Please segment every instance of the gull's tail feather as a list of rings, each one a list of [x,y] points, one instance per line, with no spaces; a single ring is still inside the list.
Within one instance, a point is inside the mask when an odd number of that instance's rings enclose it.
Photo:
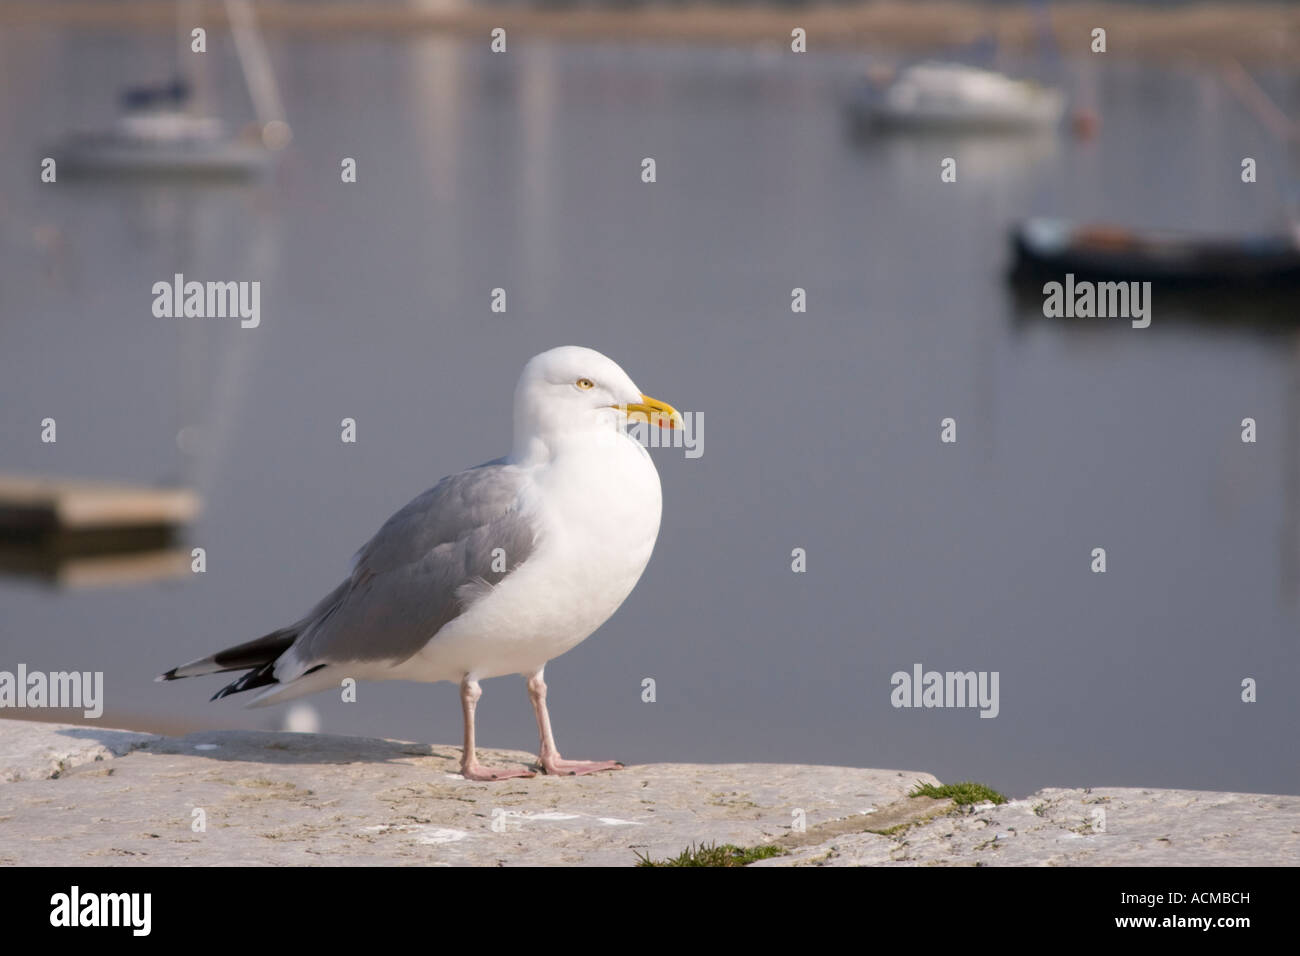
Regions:
[[[311,694],[327,688],[340,686],[339,668],[324,664],[318,664],[292,680],[281,682],[273,678],[261,683],[271,685],[265,686],[261,692],[250,700],[246,707],[257,708],[269,706]],[[233,684],[223,690],[221,697],[227,692],[233,693],[262,684],[253,684],[237,687]]]
[[[299,622],[258,638],[177,667],[157,677],[156,681],[166,681],[215,673],[242,670],[247,672],[218,691],[211,699],[215,700],[248,690],[266,686],[267,691],[255,698],[251,706],[261,706],[276,701],[264,700],[268,694],[284,690],[276,699],[285,699],[314,691],[321,678],[305,683],[300,678],[320,671],[326,664],[299,661],[287,656],[301,636],[329,619],[339,607],[347,593],[351,581],[344,581]],[[278,665],[281,671],[280,678],[275,674]]]
[[[248,673],[221,689],[213,696],[214,700],[236,693],[277,682],[274,673],[275,664],[282,654],[290,648],[299,635],[301,628],[296,626],[282,629],[265,636],[224,650],[208,657],[196,660],[172,669],[158,677],[157,681],[166,681],[215,673],[249,669]]]

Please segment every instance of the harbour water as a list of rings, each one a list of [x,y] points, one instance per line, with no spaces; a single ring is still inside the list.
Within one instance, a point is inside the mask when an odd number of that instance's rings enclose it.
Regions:
[[[206,504],[183,544],[206,549],[206,572],[110,589],[61,588],[25,577],[0,577],[0,669],[104,671],[104,725],[160,729],[281,726],[285,713],[207,702],[217,679],[154,685],[161,670],[292,622],[345,575],[349,557],[390,513],[443,475],[508,451],[512,383],[528,356],[557,344],[586,344],[620,361],[643,390],[707,420],[699,457],[655,448],[666,504],[658,548],[642,582],[611,622],[546,672],[558,740],[566,755],[635,761],[790,762],[914,768],[1019,794],[1044,786],[1127,785],[1299,793],[1300,338],[1285,327],[1255,325],[1251,296],[1202,315],[1194,303],[1152,303],[1149,329],[1121,320],[1049,320],[1005,284],[1008,224],[1035,214],[1179,229],[1243,232],[1280,229],[1286,154],[1209,71],[1184,65],[1002,63],[1090,93],[1103,123],[1096,138],[860,136],[846,125],[842,104],[859,56],[629,44],[516,44],[497,57],[482,43],[437,37],[269,38],[294,139],[274,174],[255,184],[40,182],[39,160],[63,133],[108,122],[120,87],[169,77],[174,46],[155,35],[27,28],[0,35],[0,467],[3,471],[193,484]],[[324,731],[456,743],[461,729],[454,686],[364,685],[353,704],[326,693],[310,699]],[[156,317],[152,287],[180,273],[195,280],[260,282],[260,319]],[[997,717],[983,720],[977,707],[894,707],[892,674],[926,670],[999,674]],[[536,737],[522,680],[487,681],[479,712],[480,745],[530,748]],[[214,111],[229,119],[252,118],[228,39],[214,36],[207,66]],[[1298,74],[1259,70],[1258,80],[1292,114],[1300,101]],[[1242,157],[1258,159],[1258,183],[1240,182]],[[58,443],[39,441],[45,417],[58,420]],[[956,158],[957,182],[940,182],[942,158]],[[342,419],[357,421],[357,443],[340,442]],[[1257,421],[1258,441],[1242,443],[1242,419]],[[791,312],[792,289],[806,290],[807,312]],[[643,158],[656,159],[656,183],[641,182]],[[356,159],[357,183],[340,182],[346,157]],[[507,311],[490,310],[494,288],[506,289]],[[958,440],[939,441],[947,417]]]

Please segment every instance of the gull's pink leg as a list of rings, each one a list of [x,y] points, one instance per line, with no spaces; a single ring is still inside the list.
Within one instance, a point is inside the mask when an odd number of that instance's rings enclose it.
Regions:
[[[542,678],[544,673],[540,670],[528,678],[528,689],[537,719],[541,745],[539,763],[547,775],[581,775],[606,770],[623,769],[623,764],[616,761],[594,761],[566,760],[561,757],[554,741],[546,702],[547,686]]]
[[[466,677],[461,684],[461,695],[464,723],[464,746],[461,773],[467,780],[488,781],[519,777],[529,777],[536,776],[532,771],[524,770],[486,768],[478,763],[475,746],[475,709],[482,692],[478,682]]]

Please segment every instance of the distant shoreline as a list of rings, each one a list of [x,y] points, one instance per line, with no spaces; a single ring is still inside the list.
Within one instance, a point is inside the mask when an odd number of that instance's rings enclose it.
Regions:
[[[1031,7],[889,0],[856,4],[821,4],[804,7],[690,6],[653,5],[623,10],[583,8],[539,9],[472,6],[442,10],[402,6],[377,7],[357,0],[330,4],[258,3],[259,22],[267,32],[400,34],[424,32],[487,38],[493,28],[504,27],[510,40],[547,39],[700,42],[788,47],[792,28],[806,29],[809,48],[940,50],[996,35],[1001,49],[1032,50],[1040,45],[1039,24]],[[1300,8],[1255,0],[1160,9],[1086,0],[1051,8],[1051,25],[1058,47],[1065,56],[1089,56],[1092,28],[1107,29],[1107,57],[1212,60],[1232,56],[1258,63],[1300,64]],[[46,25],[101,29],[175,30],[177,9],[174,0],[69,0],[13,0],[0,5],[0,25]],[[220,2],[198,2],[200,24],[223,28],[226,16]]]

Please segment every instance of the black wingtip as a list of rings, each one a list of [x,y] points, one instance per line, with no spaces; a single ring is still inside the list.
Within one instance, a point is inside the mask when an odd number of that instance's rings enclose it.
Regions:
[[[250,688],[245,683],[246,678],[242,678],[225,686],[220,689],[211,697],[209,702],[213,702],[226,697]]]
[[[156,677],[154,682],[164,682],[178,679],[176,673],[177,668],[174,668]]]
[[[236,680],[217,691],[210,700],[210,702],[238,693],[256,688],[279,683],[273,675],[274,660],[246,673]]]

